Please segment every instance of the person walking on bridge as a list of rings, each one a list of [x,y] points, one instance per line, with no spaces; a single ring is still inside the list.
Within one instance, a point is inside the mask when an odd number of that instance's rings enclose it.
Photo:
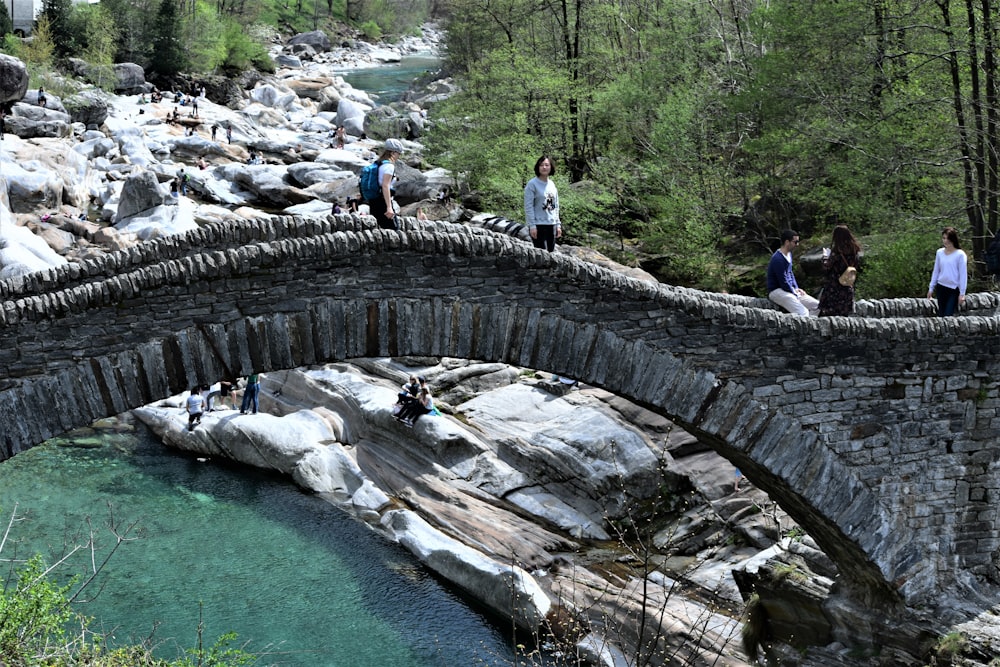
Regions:
[[[936,296],[938,305],[938,316],[952,316],[965,301],[968,274],[966,253],[961,249],[957,230],[953,227],[947,227],[942,230],[942,248],[937,250],[931,279],[927,295],[928,300]]]
[[[524,201],[525,217],[534,247],[552,252],[555,248],[555,241],[562,236],[560,217],[558,192],[554,183],[550,177],[555,175],[555,164],[550,157],[543,155],[536,162],[534,170],[536,176],[527,183],[524,192]]]
[[[799,234],[787,228],[780,235],[781,245],[773,254],[768,265],[766,274],[768,298],[775,303],[794,315],[805,317],[818,315],[819,307],[819,302],[799,287],[794,275],[792,265],[792,249],[798,246],[800,240]]]
[[[392,191],[395,177],[396,163],[403,153],[404,147],[398,139],[390,138],[385,141],[383,151],[376,161],[377,191],[363,194],[367,201],[371,215],[375,217],[379,228],[392,230],[398,229]]]

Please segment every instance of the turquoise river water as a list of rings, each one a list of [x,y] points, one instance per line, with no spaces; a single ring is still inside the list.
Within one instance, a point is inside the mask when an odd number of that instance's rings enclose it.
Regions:
[[[199,619],[203,620],[206,645],[230,630],[253,652],[264,655],[259,664],[292,667],[395,667],[509,665],[514,661],[506,627],[470,606],[416,562],[410,554],[319,498],[300,491],[290,480],[258,470],[215,462],[202,462],[164,447],[140,424],[134,432],[88,431],[60,437],[0,464],[0,536],[13,514],[24,520],[15,522],[0,557],[6,561],[41,552],[49,563],[95,530],[99,554],[106,554],[115,542],[107,526],[112,518],[121,529],[136,524],[101,576],[84,591],[93,600],[75,606],[120,643],[151,638],[160,657],[171,658],[196,644]],[[86,571],[91,555],[83,551],[59,571],[66,575]]]
[[[366,91],[379,104],[389,104],[400,99],[415,79],[429,71],[433,72],[439,69],[441,63],[440,58],[428,55],[411,55],[402,58],[399,63],[366,68],[349,69],[335,72],[355,89]]]

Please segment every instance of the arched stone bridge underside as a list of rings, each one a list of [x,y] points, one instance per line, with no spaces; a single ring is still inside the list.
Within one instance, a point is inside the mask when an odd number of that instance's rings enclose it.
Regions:
[[[506,235],[455,225],[406,221],[406,232],[384,232],[348,216],[326,219],[276,218],[208,226],[184,236],[164,238],[96,260],[0,283],[0,455],[4,459],[53,436],[232,373],[275,370],[359,357],[408,355],[445,356],[503,362],[575,377],[647,406],[703,438],[779,502],[838,564],[843,581],[868,602],[922,604],[971,590],[994,591],[1000,578],[1000,469],[998,465],[1000,344],[997,295],[970,295],[966,317],[931,319],[925,299],[858,303],[859,318],[798,319],[770,308],[766,301],[647,283],[559,254],[542,253]]]

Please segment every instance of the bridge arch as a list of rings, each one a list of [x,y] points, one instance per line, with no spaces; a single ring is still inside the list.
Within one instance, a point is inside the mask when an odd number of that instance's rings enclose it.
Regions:
[[[866,318],[797,319],[771,309],[765,301],[642,282],[562,254],[543,253],[503,235],[456,225],[406,223],[403,233],[372,229],[355,217],[325,219],[278,218],[211,225],[181,237],[168,237],[102,258],[0,283],[0,422],[7,426],[0,440],[4,459],[66,430],[154,401],[227,374],[274,370],[366,356],[446,356],[502,362],[560,373],[607,389],[667,416],[709,443],[779,502],[837,562],[844,582],[870,603],[923,603],[966,586],[994,590],[1000,546],[996,501],[1000,488],[997,437],[1000,432],[998,301],[995,295],[970,295],[973,316],[954,318],[902,317],[928,312],[920,299],[858,304]]]

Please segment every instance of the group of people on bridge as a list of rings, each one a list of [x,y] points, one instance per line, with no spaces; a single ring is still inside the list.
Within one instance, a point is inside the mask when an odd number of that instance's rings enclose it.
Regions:
[[[823,249],[824,277],[819,299],[814,298],[798,285],[792,267],[792,251],[799,245],[800,235],[788,228],[781,233],[780,245],[769,261],[766,274],[768,298],[788,312],[798,316],[848,316],[854,312],[854,288],[862,248],[846,225],[838,225],[833,229],[831,247]],[[953,316],[965,301],[968,278],[968,259],[961,246],[957,230],[953,226],[942,229],[941,247],[937,251],[926,299],[936,299],[938,316]]]

